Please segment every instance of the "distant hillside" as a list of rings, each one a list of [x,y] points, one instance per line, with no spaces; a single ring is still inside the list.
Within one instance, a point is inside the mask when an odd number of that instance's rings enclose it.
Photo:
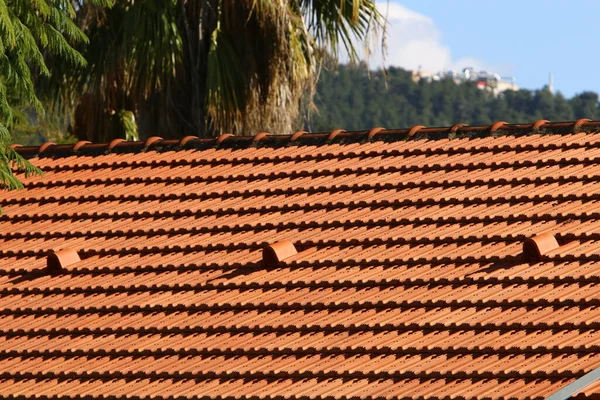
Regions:
[[[416,83],[412,80],[410,72],[397,68],[389,68],[387,81],[381,71],[368,73],[364,68],[352,68],[342,65],[336,71],[323,71],[315,100],[320,112],[313,114],[306,128],[314,132],[327,131],[337,128],[349,130],[361,130],[379,126],[399,128],[415,125],[436,126],[449,126],[460,122],[472,125],[487,124],[503,120],[511,123],[532,122],[541,119],[563,121],[586,117],[594,119],[600,118],[599,95],[593,92],[583,92],[568,100],[561,93],[551,94],[547,89],[507,91],[497,97],[476,87],[474,83],[457,84],[451,79],[429,82],[422,80]]]

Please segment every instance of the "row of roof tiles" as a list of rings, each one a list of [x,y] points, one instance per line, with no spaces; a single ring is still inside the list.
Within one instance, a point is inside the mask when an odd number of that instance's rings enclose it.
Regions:
[[[203,139],[193,136],[187,136],[178,140],[165,140],[160,137],[151,137],[142,142],[128,142],[123,139],[116,139],[106,144],[95,144],[88,141],[80,141],[72,145],[61,145],[51,142],[47,142],[40,146],[27,147],[17,144],[11,145],[23,155],[28,157],[41,155],[46,156],[73,154],[100,154],[106,151],[115,151],[136,152],[165,147],[170,148],[174,147],[183,148],[195,147],[208,148],[216,146],[237,148],[252,145],[281,146],[291,144],[314,144],[379,140],[395,141],[400,139],[426,137],[437,138],[449,137],[472,136],[483,137],[500,133],[514,135],[528,135],[532,133],[576,133],[582,131],[594,131],[600,127],[600,122],[591,120],[586,117],[573,122],[551,122],[547,120],[539,120],[531,124],[510,124],[504,121],[499,121],[488,126],[470,126],[461,123],[448,127],[436,127],[430,128],[420,125],[404,129],[387,129],[379,127],[366,131],[348,132],[342,129],[338,129],[325,133],[309,133],[305,131],[298,131],[291,135],[273,135],[263,131],[253,136],[236,136],[227,133],[221,135],[215,139]]]
[[[479,329],[463,330],[394,330],[360,331],[344,330],[324,332],[266,332],[258,334],[251,332],[185,332],[168,334],[123,332],[96,336],[88,333],[21,335],[6,336],[1,338],[2,349],[0,355],[8,357],[111,356],[130,356],[136,354],[158,356],[177,355],[181,356],[210,355],[224,356],[233,354],[250,356],[269,355],[273,356],[308,355],[421,354],[425,355],[442,354],[506,355],[555,354],[597,354],[600,344],[600,332],[594,329],[582,330],[565,328],[556,331],[544,330],[483,330]]]
[[[287,399],[296,400],[308,398],[317,400],[334,399],[354,400],[403,399],[485,399],[505,398],[543,399],[543,396],[531,396],[531,387],[535,386],[541,393],[552,392],[570,383],[573,379],[498,379],[488,378],[480,379],[462,378],[451,380],[442,378],[436,379],[419,379],[415,378],[395,379],[368,379],[312,378],[308,377],[299,379],[188,379],[94,379],[77,380],[69,379],[0,379],[0,391],[18,393],[20,398],[36,398],[41,397],[53,399],[68,398],[83,399],[82,393],[88,398],[96,399],[130,397],[145,399],[163,398],[176,399],[253,399],[278,400]]]

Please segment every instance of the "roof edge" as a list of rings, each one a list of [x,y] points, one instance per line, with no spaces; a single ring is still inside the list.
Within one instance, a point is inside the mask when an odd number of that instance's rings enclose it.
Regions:
[[[16,143],[10,146],[25,158],[44,157],[63,157],[75,155],[97,155],[109,153],[136,153],[150,150],[169,149],[186,149],[272,147],[280,147],[292,145],[320,145],[332,143],[346,143],[376,141],[386,141],[390,142],[415,139],[470,138],[510,135],[517,136],[535,133],[544,134],[567,134],[583,132],[600,132],[600,122],[583,118],[576,121],[554,122],[539,120],[533,123],[519,124],[512,124],[502,121],[489,125],[470,126],[465,124],[458,124],[448,127],[427,127],[419,125],[408,128],[396,129],[375,128],[367,130],[349,132],[341,129],[336,129],[330,132],[312,133],[301,131],[288,135],[278,135],[262,132],[252,136],[237,136],[225,133],[216,138],[203,139],[193,136],[187,136],[181,139],[163,139],[159,137],[152,137],[144,141],[127,141],[117,138],[109,143],[98,144],[87,141],[80,141],[74,144],[57,144],[50,142],[37,146],[23,146]]]

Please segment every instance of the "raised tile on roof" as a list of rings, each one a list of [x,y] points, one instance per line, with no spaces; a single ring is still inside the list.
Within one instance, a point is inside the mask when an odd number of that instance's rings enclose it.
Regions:
[[[544,232],[526,240],[523,245],[523,253],[525,261],[542,261],[545,256],[551,254],[552,251],[558,249],[560,246],[554,234],[550,232]]]
[[[543,399],[600,365],[600,122],[585,120],[555,124],[542,120],[531,124],[445,127],[347,132],[340,130],[319,134],[300,132],[287,136],[221,137],[209,140],[187,137],[177,141],[153,137],[144,142],[79,143],[15,148],[46,172],[44,177],[24,178],[26,190],[0,193],[4,214],[0,219],[0,398],[82,398],[327,399]],[[545,250],[540,261],[523,260],[524,242],[553,231],[557,246]],[[73,249],[79,256],[48,273],[47,259],[54,249]],[[600,383],[578,392],[577,399],[599,398]],[[264,249],[275,261],[264,264]]]
[[[272,267],[276,267],[281,266],[281,262],[297,254],[297,250],[293,243],[287,240],[278,242],[265,246],[263,250],[263,266]]]
[[[77,252],[77,251],[73,249],[66,248],[50,252],[47,258],[47,269],[51,272],[58,272],[63,269],[82,260]]]

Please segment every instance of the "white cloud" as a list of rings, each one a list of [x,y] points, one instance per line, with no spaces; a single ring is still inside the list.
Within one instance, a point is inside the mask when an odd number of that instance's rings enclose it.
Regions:
[[[441,43],[441,33],[432,19],[398,4],[379,1],[378,6],[379,10],[387,19],[386,33],[387,47],[386,65],[399,66],[408,69],[416,69],[420,67],[426,71],[437,71],[445,68],[452,63],[450,49]],[[382,66],[381,50],[377,49],[370,61],[372,67]]]
[[[383,16],[387,18],[386,35],[387,53],[385,60],[385,66],[396,66],[411,70],[416,70],[420,68],[424,71],[437,72],[444,70],[461,70],[466,67],[472,67],[479,70],[485,70],[502,74],[510,74],[512,68],[508,66],[498,66],[488,65],[476,57],[469,57],[458,59],[454,59],[450,48],[442,42],[442,33],[432,19],[396,3],[381,0],[376,4]],[[369,64],[372,69],[380,68],[383,64],[380,43],[373,45],[373,52],[369,58]]]

